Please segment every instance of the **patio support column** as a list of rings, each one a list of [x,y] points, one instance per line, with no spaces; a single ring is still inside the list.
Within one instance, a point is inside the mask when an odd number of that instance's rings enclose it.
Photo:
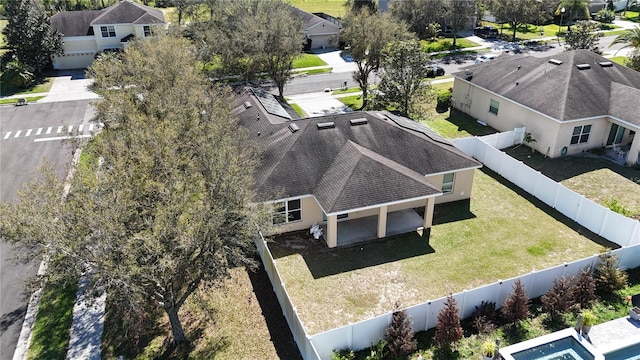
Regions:
[[[328,215],[327,218],[327,244],[329,248],[333,248],[337,246],[337,215]]]
[[[383,238],[386,236],[387,218],[387,206],[385,205],[379,208],[378,220],[377,237],[379,238]]]
[[[426,229],[432,227],[434,209],[435,199],[434,197],[429,197],[426,204],[424,214],[424,218],[423,227]]]
[[[630,149],[630,150],[627,156],[626,163],[630,165],[634,165],[637,163],[640,150],[640,137],[638,133],[635,134]]]

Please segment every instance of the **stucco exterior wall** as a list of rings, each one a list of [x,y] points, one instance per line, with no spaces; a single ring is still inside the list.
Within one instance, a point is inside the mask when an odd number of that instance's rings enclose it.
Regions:
[[[328,21],[325,21],[304,30],[304,32],[307,38],[312,39],[311,48],[317,48],[333,46],[332,45],[331,41],[334,36],[340,32],[340,28],[336,25]]]
[[[522,106],[508,99],[489,92],[459,78],[455,78],[454,82],[452,107],[464,112],[477,119],[484,121],[490,126],[500,131],[507,131],[524,126],[536,141],[525,145],[534,147],[536,151],[553,158],[580,153],[587,150],[605,145],[609,130],[611,126],[607,118],[596,118],[578,121],[559,122],[531,109]],[[592,125],[588,142],[579,144],[570,144],[574,128],[582,125]],[[499,102],[498,114],[491,113],[489,110],[492,99]],[[562,152],[566,146],[566,153]]]
[[[93,27],[98,50],[121,48],[121,39],[131,34],[135,34],[134,26],[130,24],[118,24],[114,25],[94,25]],[[102,33],[100,29],[101,26],[114,26],[116,35],[115,37],[102,37]]]
[[[454,184],[453,191],[450,193],[435,197],[435,204],[461,200],[470,198],[475,169],[469,169],[463,171],[457,172],[454,177]],[[438,174],[440,175],[428,176],[425,178],[437,188],[442,188],[444,174]],[[422,206],[424,206],[423,202]]]
[[[83,52],[97,51],[97,46],[96,41],[94,36],[79,36],[75,37],[63,37],[63,49],[64,53]]]

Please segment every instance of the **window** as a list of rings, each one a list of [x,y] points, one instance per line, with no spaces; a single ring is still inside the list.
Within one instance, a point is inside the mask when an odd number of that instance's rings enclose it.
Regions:
[[[147,37],[151,36],[152,35],[151,28],[151,27],[147,25],[148,26],[143,26],[144,36]]]
[[[103,38],[112,37],[116,37],[115,27],[113,26],[101,26],[100,29],[101,29],[101,33]]]
[[[443,180],[442,189],[443,194],[448,194],[453,192],[454,184],[454,173],[448,173],[443,176]]]
[[[301,220],[301,202],[300,198],[295,200],[291,200],[289,201],[276,203],[275,212],[273,215],[273,224],[280,224],[299,221]]]
[[[576,144],[587,143],[588,141],[589,136],[591,127],[591,125],[586,125],[584,126],[578,126],[574,128],[570,143],[571,145]]]
[[[497,115],[499,110],[499,102],[495,100],[491,99],[490,103],[489,112],[490,112]]]

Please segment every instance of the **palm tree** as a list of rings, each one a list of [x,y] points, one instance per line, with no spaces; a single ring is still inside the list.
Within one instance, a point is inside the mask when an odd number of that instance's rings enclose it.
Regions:
[[[579,17],[582,19],[590,19],[589,2],[588,0],[564,0],[559,4],[555,14],[556,16],[561,15],[562,9],[563,7],[567,11],[568,19],[570,24],[574,18]]]
[[[622,48],[627,47],[640,48],[640,26],[629,30],[617,36],[611,44],[610,46],[616,44],[627,44]]]

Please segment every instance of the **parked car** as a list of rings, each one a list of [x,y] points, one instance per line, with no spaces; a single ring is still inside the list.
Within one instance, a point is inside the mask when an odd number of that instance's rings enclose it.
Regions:
[[[482,38],[494,38],[498,36],[498,29],[492,26],[483,26],[479,27],[474,28],[474,35],[478,36]]]
[[[432,78],[439,76],[443,76],[445,74],[445,70],[441,67],[436,65],[431,65],[427,66],[427,77]]]
[[[479,64],[485,62],[490,61],[495,59],[497,55],[493,54],[486,54],[480,56],[475,59],[475,64]]]

